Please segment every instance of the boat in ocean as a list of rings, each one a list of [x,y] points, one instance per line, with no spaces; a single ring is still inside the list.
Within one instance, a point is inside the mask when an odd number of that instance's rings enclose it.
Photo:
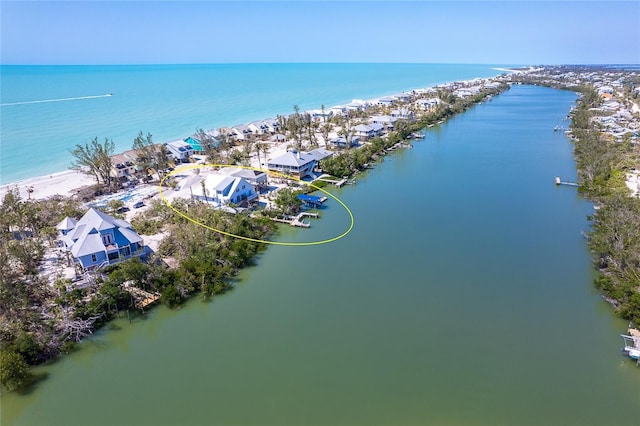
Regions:
[[[631,327],[631,324],[630,324],[626,334],[620,334],[624,341],[624,346],[622,349],[629,357],[636,360],[637,365],[640,365],[640,330]]]

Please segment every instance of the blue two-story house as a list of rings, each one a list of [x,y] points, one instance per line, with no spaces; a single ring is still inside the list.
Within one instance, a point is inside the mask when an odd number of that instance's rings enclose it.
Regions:
[[[83,269],[93,269],[120,262],[135,256],[140,257],[146,254],[143,239],[134,231],[129,223],[123,220],[115,218],[91,207],[79,221],[65,217],[57,226],[60,239],[66,248],[71,254],[75,263],[81,265]]]

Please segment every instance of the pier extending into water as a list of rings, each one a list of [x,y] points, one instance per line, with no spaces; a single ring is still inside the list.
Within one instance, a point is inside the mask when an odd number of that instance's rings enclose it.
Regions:
[[[572,182],[568,182],[562,181],[560,177],[556,177],[555,180],[555,185],[563,185],[570,186],[579,187],[579,184]]]
[[[324,178],[323,179],[322,177],[315,180],[322,181],[334,184],[335,186],[339,188],[346,184],[347,182],[347,178],[344,178],[340,180],[335,180]]]
[[[306,212],[302,212],[294,217],[284,217],[280,218],[276,217],[271,219],[274,221],[280,223],[285,223],[290,225],[294,227],[299,227],[308,228],[311,226],[309,222],[304,222],[303,217],[309,217],[316,218],[319,216],[318,213]]]

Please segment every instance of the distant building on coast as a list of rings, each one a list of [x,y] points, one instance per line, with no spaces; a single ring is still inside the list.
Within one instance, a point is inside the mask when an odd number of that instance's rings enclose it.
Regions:
[[[192,146],[183,140],[176,140],[178,141],[167,142],[165,145],[170,154],[174,157],[176,161],[184,162],[188,162],[193,155],[194,154],[194,150]]]
[[[435,98],[421,99],[415,102],[423,111],[429,112],[434,110],[438,105],[442,103],[442,101],[438,98],[433,97]]]
[[[385,129],[390,130],[394,129],[395,124],[399,117],[391,115],[375,115],[370,117],[368,121],[372,124],[381,125]],[[376,126],[375,132],[378,133],[381,131]],[[397,110],[399,115],[400,114],[399,110]]]
[[[111,172],[111,176],[119,180],[125,180],[129,178],[133,178],[136,173],[136,167],[135,160],[133,160],[123,153],[121,154],[117,154],[110,157],[112,164]]]
[[[210,150],[220,145],[220,143],[215,137],[208,135],[207,136],[206,140],[202,140],[195,135],[187,137],[182,141],[191,146],[193,150],[193,154],[198,155],[204,155]]]

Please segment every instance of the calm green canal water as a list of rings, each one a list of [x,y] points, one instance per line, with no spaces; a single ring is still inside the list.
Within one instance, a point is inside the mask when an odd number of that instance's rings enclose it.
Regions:
[[[81,346],[81,350],[41,370],[50,376],[28,395],[2,395],[2,425],[423,425],[637,425],[640,418],[640,368],[620,354],[625,321],[617,320],[591,284],[594,275],[582,230],[587,230],[591,204],[580,198],[574,188],[553,186],[554,176],[573,181],[576,174],[571,145],[561,132],[552,131],[576,98],[573,93],[529,86],[515,86],[502,95],[426,132],[428,136],[411,150],[398,151],[352,185],[335,192],[351,209],[356,219],[352,233],[335,243],[309,247],[270,247],[241,276],[235,290],[206,304],[196,299],[176,312],[160,307],[130,324],[121,319]],[[281,240],[307,241],[339,235],[348,225],[348,215],[332,200],[320,219],[307,230],[282,229]]]

